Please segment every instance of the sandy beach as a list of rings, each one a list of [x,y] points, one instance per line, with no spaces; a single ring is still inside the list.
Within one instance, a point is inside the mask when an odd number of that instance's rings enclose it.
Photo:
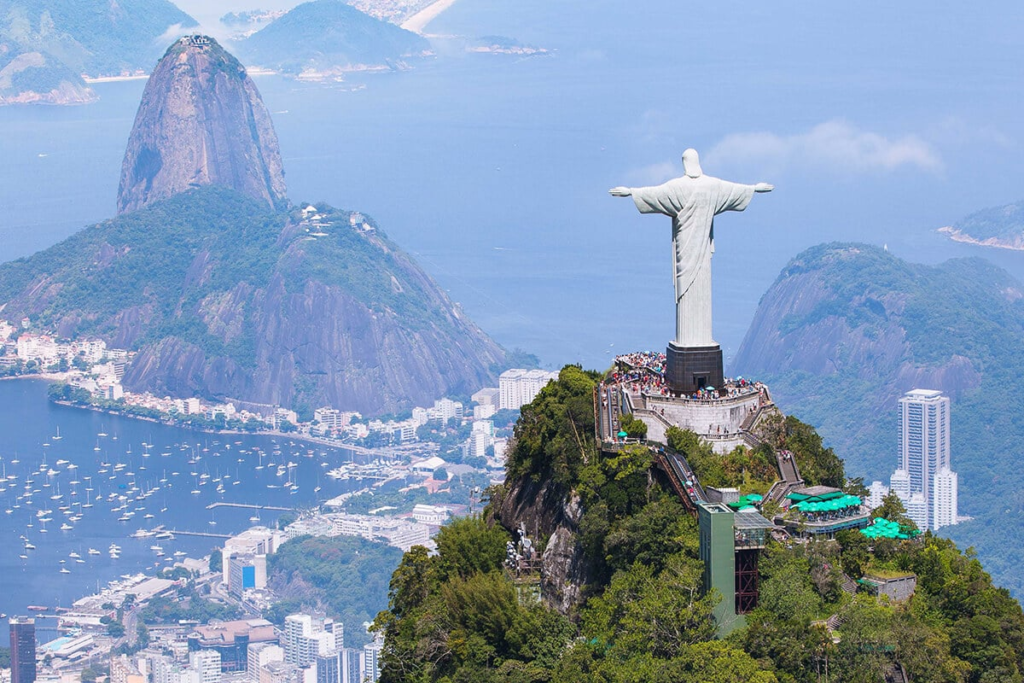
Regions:
[[[401,28],[417,33],[422,33],[429,23],[447,9],[453,5],[456,0],[437,0],[437,1],[413,15],[401,24]]]
[[[145,80],[149,78],[149,74],[136,74],[138,75],[118,76],[113,76],[93,77],[83,76],[83,80],[88,84],[105,83],[140,80]]]

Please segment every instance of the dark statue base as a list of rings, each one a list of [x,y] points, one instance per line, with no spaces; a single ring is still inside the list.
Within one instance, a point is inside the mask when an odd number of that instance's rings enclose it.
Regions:
[[[670,341],[667,351],[665,377],[669,390],[676,394],[687,395],[709,387],[721,388],[724,383],[724,371],[722,351],[719,345],[686,348],[678,347]]]

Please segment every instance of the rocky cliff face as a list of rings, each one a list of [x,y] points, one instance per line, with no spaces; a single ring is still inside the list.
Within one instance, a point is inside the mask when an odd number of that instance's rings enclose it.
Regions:
[[[574,614],[582,604],[586,587],[593,579],[593,568],[586,560],[578,535],[582,511],[578,497],[564,490],[549,479],[541,482],[528,477],[510,482],[507,490],[492,512],[497,521],[516,536],[521,526],[532,540],[547,539],[543,552],[541,595],[547,605],[566,615]]]
[[[286,204],[284,174],[277,138],[268,112],[255,86],[240,63],[212,39],[200,35],[181,39],[171,46],[157,65],[147,84],[129,140],[123,164],[117,203],[118,213],[129,212],[193,188],[209,185],[225,186],[279,209]]]
[[[914,267],[891,256],[880,254],[876,248],[857,245],[837,245],[824,253],[804,254],[795,258],[763,298],[733,364],[737,373],[747,376],[777,376],[784,373],[801,373],[821,377],[841,377],[879,384],[885,401],[911,388],[926,386],[957,396],[980,385],[980,373],[971,359],[957,352],[939,359],[916,353],[907,325],[908,302],[914,309],[920,302],[911,300],[920,295],[918,277]],[[866,277],[835,286],[843,271],[864,268]],[[890,276],[871,284],[869,271],[877,266],[891,270]],[[900,286],[896,280],[903,280],[906,286]],[[872,263],[877,257],[882,263]]]

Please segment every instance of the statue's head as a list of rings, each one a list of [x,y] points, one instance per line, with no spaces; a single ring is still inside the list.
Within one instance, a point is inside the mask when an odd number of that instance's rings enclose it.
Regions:
[[[700,166],[698,153],[695,149],[689,148],[683,152],[682,159],[685,175],[692,178],[697,178],[703,175],[702,170]]]

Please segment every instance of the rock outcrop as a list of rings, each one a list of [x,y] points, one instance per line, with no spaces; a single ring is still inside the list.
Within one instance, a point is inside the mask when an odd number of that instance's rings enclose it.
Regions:
[[[117,202],[118,213],[132,211],[194,188],[209,185],[225,186],[265,203],[269,208],[283,208],[286,204],[286,190],[280,150],[269,114],[256,87],[241,64],[214,40],[204,36],[189,36],[175,42],[156,66],[145,89],[129,140],[123,164]]]
[[[540,592],[545,604],[565,615],[571,615],[578,611],[585,598],[584,591],[594,578],[592,565],[588,563],[579,539],[579,525],[583,512],[578,497],[550,480],[538,481],[527,477],[511,481],[499,500],[492,500],[494,519],[517,537],[521,527],[531,539],[546,539],[543,551]]]

